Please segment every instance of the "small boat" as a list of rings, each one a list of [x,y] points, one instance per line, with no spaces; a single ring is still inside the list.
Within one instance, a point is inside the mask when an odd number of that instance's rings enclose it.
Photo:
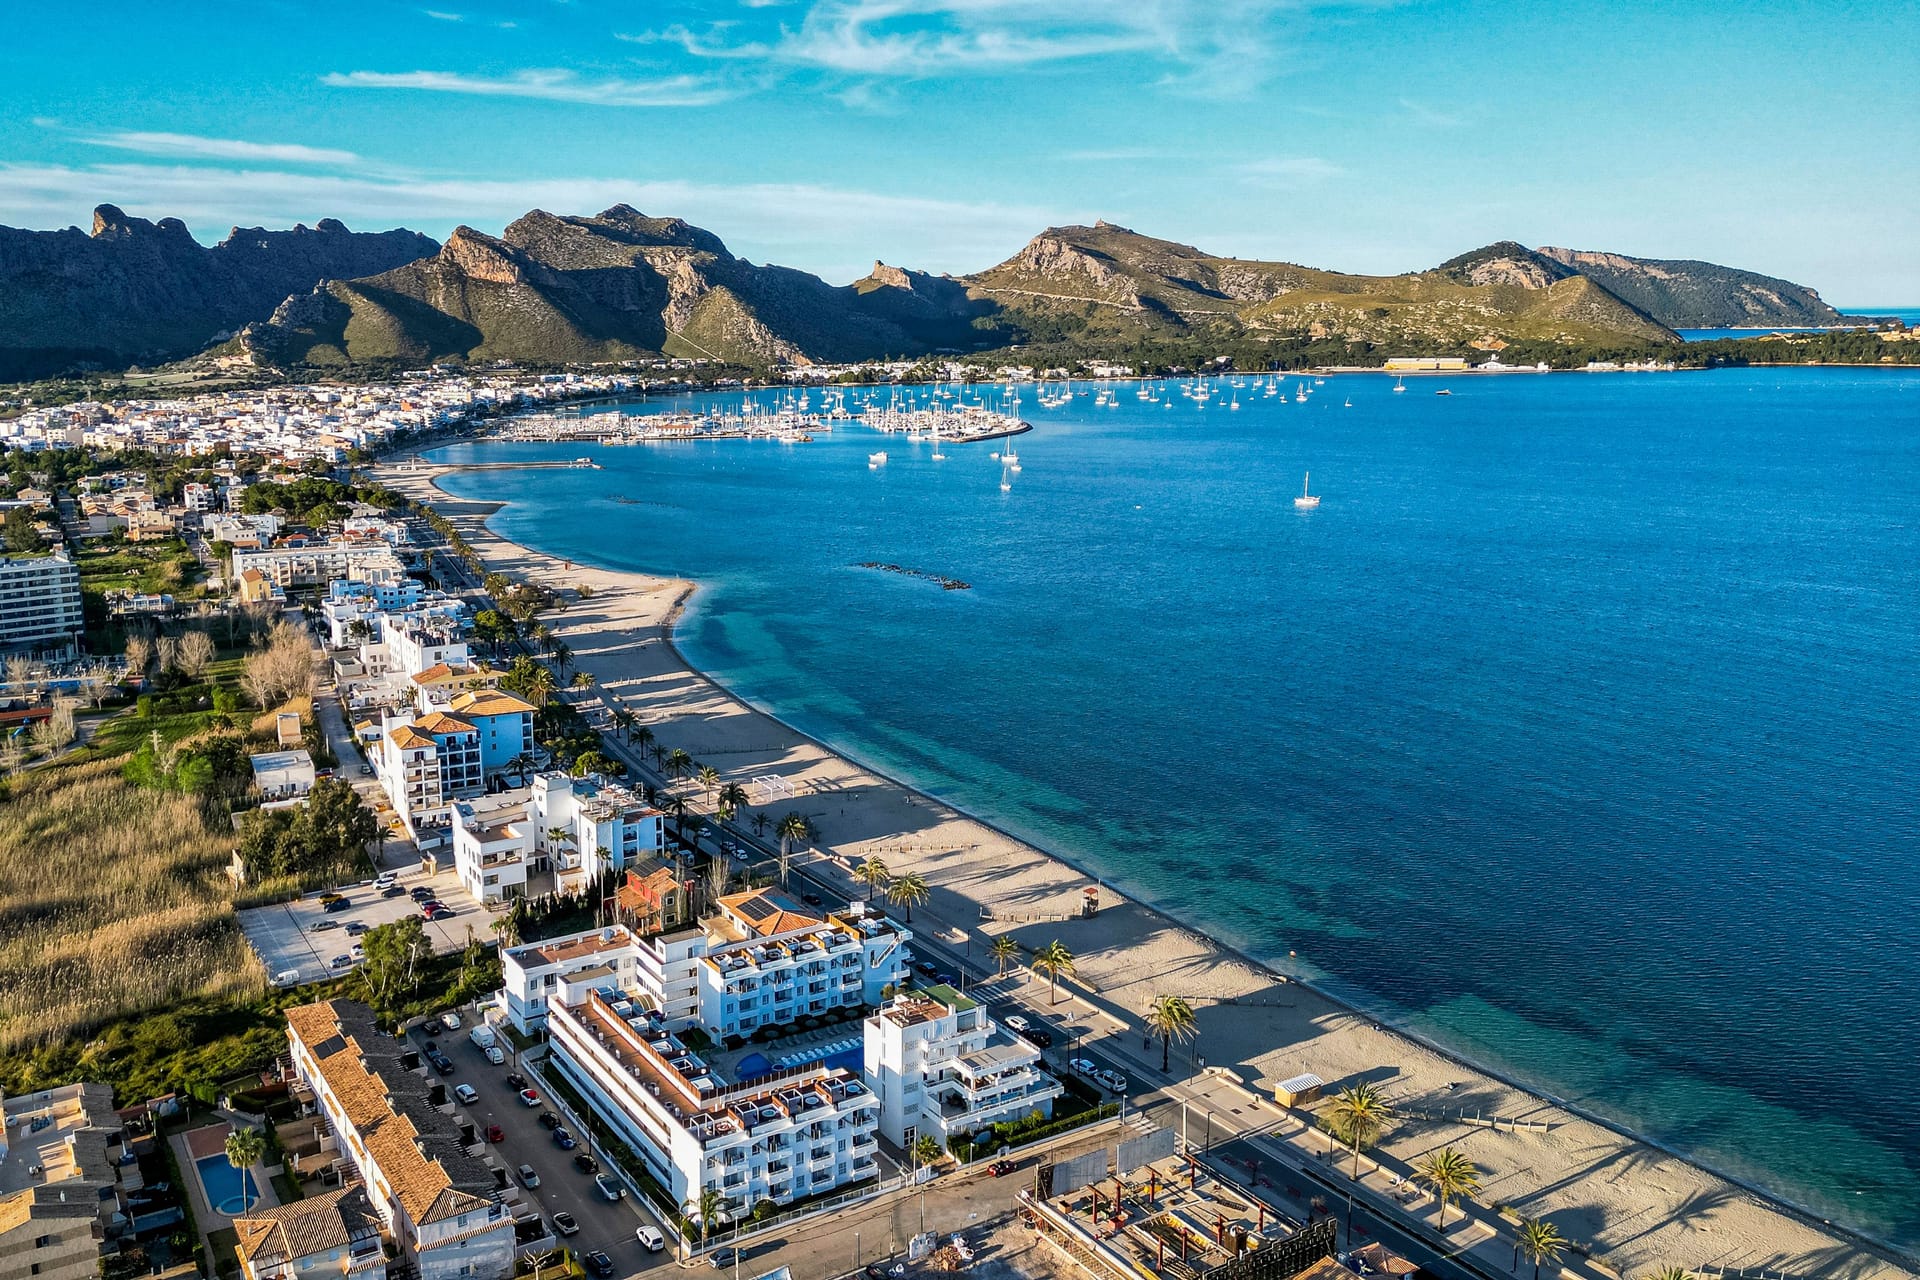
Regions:
[[[1019,472],[1021,469],[1019,455],[1010,447],[1001,453],[1000,459],[1007,468],[1014,472]]]
[[[1406,389],[1404,385],[1404,377],[1397,377],[1395,387],[1391,389],[1395,393],[1404,393]]]
[[[1293,499],[1293,505],[1298,509],[1316,509],[1320,502],[1320,496],[1312,495],[1308,492],[1310,477],[1310,471],[1303,479],[1303,490],[1302,495]]]
[[[1344,403],[1344,407],[1349,408],[1353,407],[1352,403],[1350,398],[1347,398]]]
[[[869,455],[868,461],[870,469],[877,469],[886,464],[888,455],[885,451],[879,451]]]
[[[1008,470],[1003,466],[1003,472],[1000,484],[1000,489],[1002,493],[1010,492],[1012,486],[1010,480]]]
[[[1453,394],[1450,389],[1443,388],[1436,391],[1436,396],[1449,396]]]

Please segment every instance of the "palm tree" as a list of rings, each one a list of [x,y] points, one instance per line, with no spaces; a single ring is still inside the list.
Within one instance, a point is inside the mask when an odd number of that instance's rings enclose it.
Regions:
[[[698,770],[698,780],[711,804],[714,789],[719,783],[720,775],[716,769],[709,765],[701,765]]]
[[[1456,1149],[1450,1146],[1426,1156],[1415,1168],[1415,1177],[1426,1184],[1434,1192],[1440,1203],[1439,1227],[1444,1232],[1448,1206],[1454,1196],[1470,1197],[1479,1191],[1478,1169],[1472,1160]]]
[[[677,780],[684,777],[692,766],[692,760],[690,756],[683,748],[673,748],[665,758],[664,765],[667,773]]]
[[[730,819],[737,811],[748,803],[748,797],[744,788],[737,782],[727,782],[718,792],[718,803],[721,814]]]
[[[906,912],[906,922],[911,923],[912,917],[911,913],[914,905],[923,905],[930,899],[930,890],[923,877],[918,872],[910,872],[891,880],[887,887],[889,903],[905,906]]]
[[[997,970],[996,976],[1004,976],[1006,965],[1018,956],[1020,948],[1018,943],[1009,935],[1000,935],[990,944],[989,953],[996,962]]]
[[[856,873],[857,878],[867,886],[869,891],[868,903],[872,902],[878,889],[886,887],[892,877],[884,861],[876,856],[868,856]]]
[[[1520,1225],[1517,1248],[1517,1252],[1524,1254],[1534,1265],[1534,1280],[1538,1280],[1540,1267],[1543,1262],[1557,1261],[1568,1243],[1554,1225],[1542,1219],[1523,1219]]]
[[[1030,967],[1048,976],[1050,991],[1050,1005],[1056,1002],[1057,997],[1056,984],[1059,979],[1075,976],[1076,972],[1075,961],[1071,951],[1056,939],[1034,953],[1030,961]]]
[[[708,1242],[712,1223],[719,1215],[725,1204],[724,1198],[718,1190],[708,1187],[702,1189],[697,1199],[691,1199],[682,1207],[691,1216],[699,1218],[702,1245]]]
[[[633,724],[628,739],[635,744],[643,760],[648,755],[656,740],[655,732],[648,726],[643,724]],[[629,712],[630,724],[634,714]]]
[[[751,819],[751,824],[756,835],[763,836],[771,821],[770,816],[764,812],[756,812]]]
[[[917,1166],[923,1168],[940,1158],[941,1150],[939,1142],[930,1135],[922,1135],[916,1139],[912,1151]]]
[[[549,644],[548,652],[554,664],[564,672],[571,669],[573,662],[573,652],[571,648],[565,641],[556,639]]]
[[[774,831],[779,839],[780,874],[783,887],[787,884],[789,860],[794,842],[807,839],[812,832],[812,825],[805,816],[797,812],[789,812],[781,818]]]
[[[1334,1099],[1326,1118],[1330,1131],[1344,1143],[1351,1146],[1354,1158],[1353,1177],[1358,1178],[1358,1160],[1361,1147],[1372,1144],[1393,1117],[1392,1107],[1372,1083],[1362,1083],[1342,1090]]]
[[[241,1171],[242,1213],[250,1207],[248,1192],[252,1179],[247,1173],[262,1157],[265,1151],[265,1138],[259,1130],[248,1128],[232,1128],[227,1135],[224,1144],[227,1161],[235,1169]]]
[[[1145,1017],[1145,1025],[1150,1032],[1163,1041],[1163,1074],[1170,1071],[1170,1046],[1176,1040],[1184,1042],[1198,1036],[1197,1018],[1192,1008],[1183,998],[1173,995],[1159,995],[1154,998]]]

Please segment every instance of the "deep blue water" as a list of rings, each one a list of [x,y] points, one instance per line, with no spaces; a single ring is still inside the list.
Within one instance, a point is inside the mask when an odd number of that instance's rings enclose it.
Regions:
[[[1784,326],[1773,328],[1682,328],[1674,330],[1686,341],[1699,341],[1730,338],[1749,338],[1777,332],[1821,332],[1821,327],[1802,327]],[[1880,318],[1894,318],[1902,321],[1910,328],[1920,324],[1920,307],[1865,307],[1843,306],[1836,308],[1844,314]]]
[[[1920,1244],[1920,1116],[1904,1096],[1920,1034],[1919,766],[1920,376],[1895,370],[1789,369],[1453,379],[1449,398],[1373,376],[1330,379],[1307,405],[1241,393],[1242,411],[1144,405],[1123,388],[1118,408],[1035,409],[1009,494],[986,444],[929,449],[847,427],[803,447],[739,441],[590,450],[607,469],[459,474],[449,489],[513,503],[493,521],[504,534],[576,560],[689,575],[707,583],[682,634],[692,660],[800,727],[1059,852],[1235,944],[1274,960],[1290,951],[1342,993],[1481,1059],[1883,1235]],[[448,451],[470,459],[572,457],[582,447],[485,444]],[[891,561],[972,582],[966,592],[853,566]],[[1290,504],[1308,467],[1323,505],[1300,514]]]

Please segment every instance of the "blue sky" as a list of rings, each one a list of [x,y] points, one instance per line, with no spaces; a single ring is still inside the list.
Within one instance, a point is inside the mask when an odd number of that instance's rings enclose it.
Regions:
[[[82,227],[103,200],[146,217],[181,216],[206,241],[236,224],[282,226],[334,215],[359,230],[405,224],[439,236],[461,221],[494,232],[529,207],[588,214],[620,201],[708,226],[740,254],[851,280],[877,259],[930,270],[974,271],[1009,255],[1044,225],[1103,218],[1220,253],[1376,273],[1416,269],[1496,239],[1725,262],[1809,283],[1841,305],[1920,303],[1920,6],[1894,3],[1291,3],[1281,0],[429,0],[427,6],[262,0],[244,4],[93,3],[85,8],[11,2],[0,58],[0,224]]]

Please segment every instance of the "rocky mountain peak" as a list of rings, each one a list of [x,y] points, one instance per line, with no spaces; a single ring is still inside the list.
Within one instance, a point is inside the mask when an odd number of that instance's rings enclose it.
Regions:
[[[463,224],[453,230],[438,255],[441,261],[473,279],[501,284],[516,284],[524,282],[526,274],[519,254],[503,241]]]
[[[913,287],[913,281],[909,272],[904,269],[876,260],[868,278],[878,284],[910,291]]]

